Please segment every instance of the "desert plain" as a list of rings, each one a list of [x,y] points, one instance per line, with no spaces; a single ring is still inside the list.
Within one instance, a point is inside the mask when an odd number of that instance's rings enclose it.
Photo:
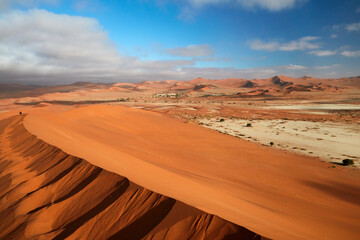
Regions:
[[[0,86],[0,227],[0,239],[360,239],[360,77],[323,79],[309,77],[293,78],[285,76],[275,76],[267,79],[226,79],[212,80],[201,78],[185,81],[174,80],[100,84],[80,82],[68,85],[48,86],[5,84]],[[345,159],[355,164],[342,164]]]

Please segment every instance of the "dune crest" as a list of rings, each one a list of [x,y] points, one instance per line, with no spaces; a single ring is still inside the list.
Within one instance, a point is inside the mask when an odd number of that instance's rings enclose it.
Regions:
[[[360,222],[358,216],[360,209],[360,182],[356,171],[349,171],[344,168],[331,168],[329,164],[314,158],[301,156],[265,147],[228,136],[152,112],[124,107],[98,105],[67,110],[44,108],[31,112],[25,119],[25,126],[30,132],[46,142],[56,146],[72,155],[83,158],[95,165],[126,177],[131,181],[153,191],[166,195],[207,212],[212,213],[266,237],[277,239],[350,239],[360,236]]]
[[[67,154],[61,150],[40,140],[28,132],[23,125],[23,116],[15,116],[0,121],[0,150],[1,179],[0,194],[0,210],[1,218],[7,220],[0,223],[0,239],[131,239],[261,239],[261,236],[218,217],[204,212],[176,200],[148,190],[131,182],[126,178],[99,168],[82,159]]]

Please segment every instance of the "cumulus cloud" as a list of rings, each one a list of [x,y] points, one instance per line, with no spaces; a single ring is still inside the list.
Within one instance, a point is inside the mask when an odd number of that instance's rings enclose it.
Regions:
[[[346,25],[346,29],[349,31],[360,31],[360,22],[358,23],[354,23]]]
[[[118,53],[115,46],[109,39],[106,33],[96,19],[51,13],[44,10],[31,10],[26,12],[16,11],[0,16],[0,71],[1,81],[18,80],[26,81],[30,79],[37,82],[58,80],[71,82],[80,80],[113,81],[119,78],[135,78],[156,73],[159,76],[169,76],[169,72],[176,71],[178,67],[194,65],[193,61],[185,60],[143,61],[134,57],[123,56]]]
[[[311,51],[308,53],[314,55],[319,56],[331,56],[337,54],[337,51],[325,50],[317,50],[315,51]]]
[[[283,43],[276,41],[265,42],[259,39],[254,40],[250,42],[250,47],[254,50],[279,51],[287,51],[304,50],[308,50],[315,49],[320,47],[320,43],[314,42],[314,41],[319,39],[319,37],[311,36],[307,36],[299,39],[288,42]]]
[[[348,57],[360,57],[360,50],[356,50],[358,51],[345,51],[341,52],[341,55]]]
[[[203,57],[210,56],[214,54],[214,50],[207,44],[204,44],[200,45],[190,45],[183,47],[174,48],[168,49],[166,51],[167,53],[174,56],[189,57]]]
[[[132,82],[147,80],[163,80],[170,79],[187,80],[201,76],[208,78],[230,78],[234,77],[247,78],[265,78],[281,74],[293,76],[311,75],[314,68],[298,65],[290,65],[259,68],[238,69],[234,68],[212,68],[196,67],[196,61],[203,60],[214,60],[213,51],[209,45],[191,45],[169,50],[177,56],[189,57],[192,59],[146,61],[136,57],[125,56],[118,53],[117,48],[109,39],[107,34],[96,19],[52,13],[44,10],[30,10],[28,11],[13,11],[9,13],[0,15],[0,82],[12,82],[50,84],[60,84],[81,81],[106,82],[117,82],[121,81]],[[281,49],[295,48],[299,49],[308,48],[299,44],[289,45],[279,44]],[[301,40],[306,42],[313,41],[315,37],[308,37]],[[316,74],[320,73],[326,76],[326,71],[317,70]]]
[[[109,41],[107,36],[96,20],[88,18],[54,14],[43,10],[31,10],[27,12],[15,11],[5,15],[0,18],[0,27],[2,30],[0,33],[0,70],[17,73],[26,73],[30,71],[32,74],[41,73],[55,74],[57,73],[82,72],[93,69],[104,70],[114,65],[115,62],[126,64],[126,60],[117,54],[115,50],[115,46]]]

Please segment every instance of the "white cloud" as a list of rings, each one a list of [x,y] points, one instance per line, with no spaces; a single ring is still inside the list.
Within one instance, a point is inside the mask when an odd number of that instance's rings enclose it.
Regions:
[[[294,8],[294,7],[303,2],[307,2],[304,0],[237,0],[243,7],[252,9],[257,8],[265,9],[271,11],[281,11],[281,10]]]
[[[316,66],[313,68],[316,69],[323,70],[336,68],[342,66],[339,64],[334,64],[330,65]]]
[[[195,57],[191,59],[194,61],[199,61],[204,62],[202,61],[209,62],[216,62],[223,61],[227,62],[232,61],[227,58],[210,57]]]
[[[116,54],[115,47],[109,40],[106,34],[96,20],[88,18],[54,14],[43,10],[32,10],[25,12],[15,11],[0,18],[0,27],[2,30],[0,33],[0,42],[2,49],[17,52],[17,56],[16,62],[21,69],[24,65],[34,64],[34,68],[38,63],[40,68],[44,65],[49,65],[76,68],[86,67],[90,61],[100,63],[107,64],[116,60],[121,60],[121,56]],[[30,55],[34,57],[37,61],[27,62],[19,56],[23,54]],[[2,54],[2,59],[6,55]]]
[[[134,57],[123,56],[118,53],[115,45],[111,42],[99,23],[95,19],[82,17],[56,14],[43,10],[31,10],[26,12],[20,11],[14,11],[8,14],[0,15],[0,75],[2,81],[11,79],[25,81],[30,78],[39,82],[44,81],[54,81],[58,80],[72,82],[82,80],[112,81],[118,78],[124,78],[135,79],[142,75],[167,76],[182,66],[195,65],[193,61],[185,60],[143,61]]]
[[[187,45],[189,46],[175,48],[167,49],[166,52],[171,55],[185,57],[201,57],[210,56],[214,54],[214,52],[210,45],[206,44],[201,44],[203,45]]]
[[[186,0],[194,7],[202,7],[207,5],[222,4],[239,4],[246,9],[252,9],[259,8],[271,11],[280,11],[285,9],[289,9],[293,8],[302,3],[308,1],[306,0]]]
[[[360,57],[360,50],[356,50],[358,51],[345,51],[341,52],[341,55],[348,57]]]
[[[360,7],[355,11],[358,13],[360,13]]]
[[[295,65],[291,64],[283,67],[288,70],[303,70],[308,68],[305,66],[299,65]]]
[[[338,35],[336,34],[332,34],[330,37],[333,39],[338,38]]]
[[[327,72],[317,69],[314,73],[314,68],[298,65],[289,65],[269,67],[240,69],[234,68],[208,68],[194,67],[197,60],[215,60],[217,56],[211,56],[213,50],[207,45],[192,45],[182,48],[172,49],[176,54],[191,57],[193,60],[169,60],[145,61],[135,57],[130,57],[119,54],[116,47],[110,40],[100,24],[95,19],[61,14],[56,14],[43,10],[32,10],[28,11],[13,11],[7,14],[0,15],[0,82],[13,82],[49,84],[69,83],[78,81],[111,82],[123,81],[130,82],[148,80],[163,80],[170,79],[187,80],[201,76],[212,79],[219,78],[265,78],[280,74],[292,76],[310,75],[314,74],[326,76]],[[278,49],[288,49],[293,45],[298,49],[309,48],[298,42],[308,42],[318,38],[306,37],[299,41],[295,44],[279,44]]]
[[[333,29],[338,31],[340,30],[344,30],[344,29],[350,32],[359,31],[360,31],[360,22],[356,22],[358,23],[345,24],[341,24],[333,25],[332,27]]]
[[[360,21],[359,23],[355,23],[346,25],[346,29],[349,31],[360,31]]]
[[[276,41],[267,42],[263,42],[262,40],[257,39],[250,42],[250,47],[255,50],[277,51],[287,51],[304,50],[308,50],[315,49],[320,47],[319,43],[313,42],[318,39],[319,39],[319,37],[309,36],[288,42],[283,43]]]
[[[325,50],[317,50],[315,51],[311,51],[308,53],[314,55],[319,56],[329,56],[337,54],[337,51]]]
[[[180,3],[181,9],[179,16],[180,19],[187,21],[192,21],[198,13],[199,9],[210,6],[215,6],[240,7],[247,10],[262,9],[269,11],[274,12],[291,9],[296,7],[309,0],[186,0],[182,1],[176,0],[163,0],[159,2],[161,6],[165,2],[171,2]],[[160,0],[154,0],[159,1]]]

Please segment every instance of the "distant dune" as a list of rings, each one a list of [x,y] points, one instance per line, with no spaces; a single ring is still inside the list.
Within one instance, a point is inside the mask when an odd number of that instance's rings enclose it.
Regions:
[[[188,81],[167,80],[163,81],[145,81],[137,83],[123,83],[101,84],[81,82],[68,85],[52,86],[45,87],[32,85],[10,84],[4,84],[0,85],[0,98],[37,97],[48,94],[52,95],[61,94],[66,97],[66,93],[78,95],[80,90],[83,95],[92,95],[97,93],[116,92],[138,93],[141,92],[155,92],[159,93],[176,92],[190,93],[197,92],[211,92],[242,93],[246,93],[246,89],[252,91],[262,89],[266,89],[269,95],[284,95],[297,91],[301,92],[306,91],[316,92],[321,91],[334,92],[346,88],[360,88],[360,77],[343,78],[335,79],[321,79],[308,77],[294,78],[283,76],[274,76],[276,77],[265,79],[254,79],[250,80],[233,78],[234,79],[222,79],[212,80],[199,78]]]
[[[242,83],[241,87],[246,88],[253,88],[255,85],[252,81],[248,80],[250,81],[246,81],[243,85]]]

